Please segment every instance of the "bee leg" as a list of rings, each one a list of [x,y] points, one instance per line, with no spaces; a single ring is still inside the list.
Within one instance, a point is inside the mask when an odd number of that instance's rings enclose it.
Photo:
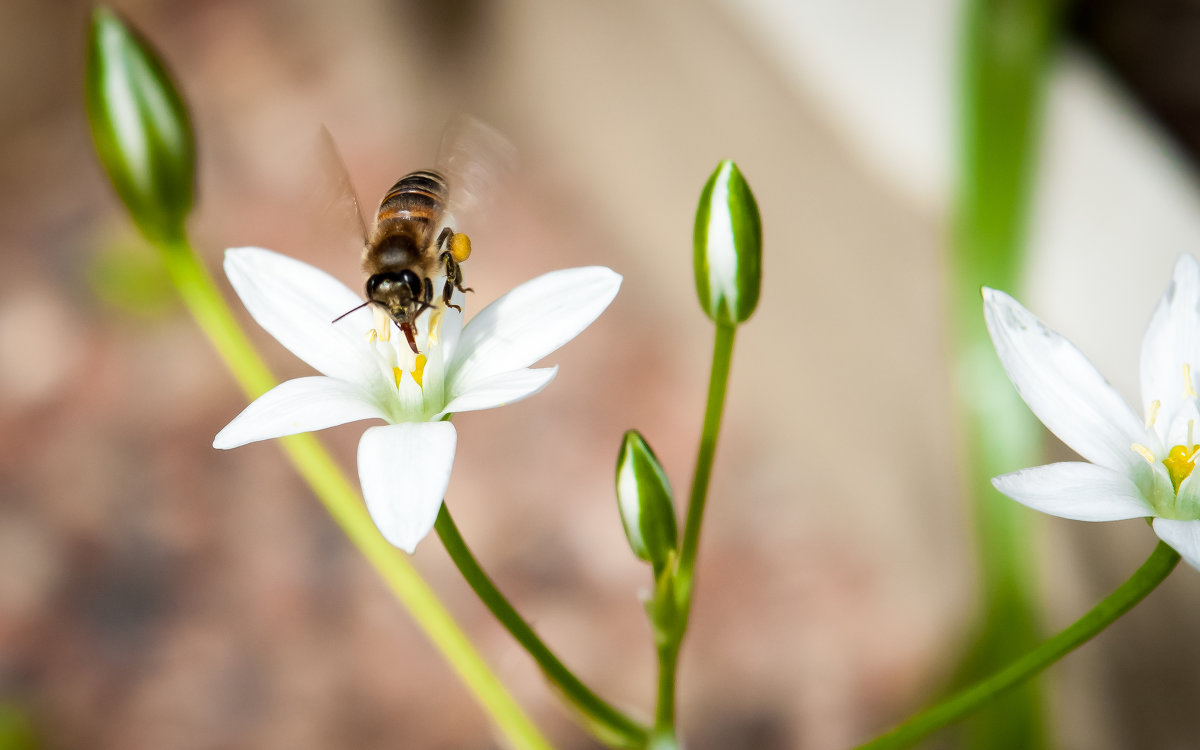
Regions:
[[[443,299],[443,304],[460,312],[462,311],[462,307],[454,304],[450,301],[451,299],[454,288],[454,283],[448,278],[445,284],[442,295]]]
[[[461,269],[461,264],[454,259],[450,252],[446,252],[441,255],[440,259],[445,265],[445,274],[447,281],[447,289],[446,294],[448,299],[451,285],[464,293],[469,292],[473,292],[473,288],[465,288],[463,285],[463,277]]]
[[[455,233],[453,231],[450,227],[444,227],[437,240],[436,245],[437,249],[443,249]]]

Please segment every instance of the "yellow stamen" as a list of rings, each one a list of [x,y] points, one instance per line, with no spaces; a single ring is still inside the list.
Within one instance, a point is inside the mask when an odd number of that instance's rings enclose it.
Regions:
[[[427,340],[430,346],[437,344],[440,339],[440,330],[444,309],[440,307],[433,310],[430,314],[430,322]]]
[[[1150,403],[1149,410],[1145,423],[1145,428],[1148,430],[1154,426],[1157,416],[1162,404],[1161,400],[1155,400]]]
[[[394,366],[392,369],[395,383],[398,389],[399,388],[402,377],[404,371],[400,367]]]
[[[423,386],[423,374],[427,361],[427,357],[423,354],[419,354],[416,358],[414,369],[412,372],[413,377],[418,386]]]
[[[1156,461],[1156,459],[1152,452],[1146,447],[1140,444],[1135,443],[1131,445],[1131,449],[1137,453],[1150,464],[1153,465]]]
[[[1191,369],[1190,364],[1185,363],[1183,366],[1183,371],[1185,383],[1185,389],[1184,394],[1186,398],[1197,399],[1197,394],[1194,388],[1191,375]]]
[[[385,324],[378,329],[378,334],[379,340],[386,342],[390,342],[391,336],[391,331],[392,327],[388,324]]]
[[[366,335],[366,339],[368,343],[375,343],[378,337],[378,332],[373,328],[368,331]]]

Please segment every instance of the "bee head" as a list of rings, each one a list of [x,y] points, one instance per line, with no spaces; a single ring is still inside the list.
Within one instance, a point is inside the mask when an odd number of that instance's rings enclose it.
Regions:
[[[418,275],[408,268],[397,272],[390,272],[371,275],[366,281],[366,296],[369,301],[383,308],[396,323],[411,323],[426,306],[422,301],[423,284]]]

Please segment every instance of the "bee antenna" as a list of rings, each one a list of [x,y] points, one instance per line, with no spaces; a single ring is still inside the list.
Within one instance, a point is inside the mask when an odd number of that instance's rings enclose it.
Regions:
[[[339,321],[354,312],[367,306],[371,304],[371,300],[369,300],[349,310],[331,321],[331,324],[337,323]]]

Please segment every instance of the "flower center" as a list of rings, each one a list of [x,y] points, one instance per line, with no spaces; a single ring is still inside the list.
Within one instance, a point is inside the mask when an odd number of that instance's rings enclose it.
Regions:
[[[1192,472],[1195,467],[1195,460],[1200,451],[1200,445],[1193,445],[1189,448],[1183,445],[1176,445],[1169,450],[1168,455],[1162,462],[1166,467],[1174,489],[1177,493],[1181,484]]]
[[[1186,437],[1182,444],[1177,444],[1170,448],[1161,462],[1166,468],[1176,496],[1181,485],[1193,472],[1197,458],[1200,454],[1200,446],[1195,439],[1195,418],[1189,418],[1186,422]],[[1197,394],[1193,384],[1190,364],[1184,363],[1182,369],[1184,383],[1183,394],[1185,400],[1194,403],[1197,398]],[[1145,429],[1152,430],[1158,420],[1163,404],[1161,400],[1154,400],[1149,404],[1145,422]],[[1150,449],[1140,444],[1133,444],[1132,449],[1153,465],[1158,459]],[[1171,433],[1178,434],[1172,425],[1168,425],[1163,437]],[[1174,425],[1176,418],[1180,423],[1185,415],[1175,415],[1172,421]]]
[[[411,373],[416,384],[423,387],[423,374],[428,360],[425,354],[420,354],[416,356],[414,367]],[[402,375],[405,370],[398,366],[393,366],[392,370],[396,385],[399,387]]]

